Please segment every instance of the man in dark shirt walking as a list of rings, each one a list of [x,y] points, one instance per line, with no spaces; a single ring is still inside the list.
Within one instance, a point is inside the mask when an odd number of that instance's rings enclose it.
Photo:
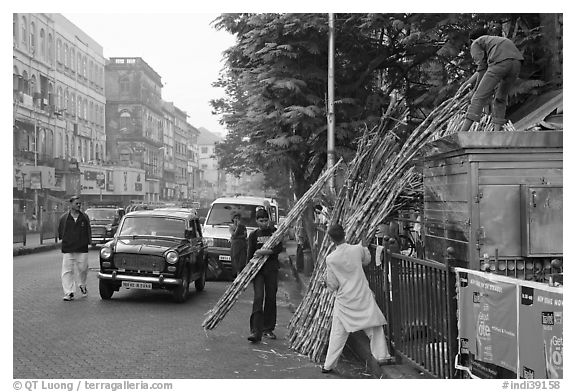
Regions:
[[[74,294],[77,281],[75,278],[75,268],[78,272],[78,283],[80,291],[83,297],[87,296],[87,291],[86,284],[88,269],[88,247],[91,242],[91,233],[90,222],[88,216],[80,210],[81,202],[79,196],[74,196],[69,199],[70,205],[70,211],[62,215],[59,220],[58,233],[59,238],[62,242],[61,250],[63,254],[61,277],[64,294],[63,301],[70,301],[74,299]]]
[[[466,82],[474,85],[474,93],[463,124],[460,131],[468,131],[473,122],[480,121],[483,107],[487,104],[495,89],[492,113],[492,122],[494,126],[494,131],[499,131],[506,121],[505,116],[508,99],[508,94],[513,84],[519,75],[523,56],[511,40],[504,37],[487,35],[486,28],[480,28],[470,32],[470,39],[473,40],[470,50],[472,58],[477,67],[475,74]]]
[[[268,255],[267,260],[253,279],[254,296],[252,313],[250,319],[250,326],[251,334],[247,339],[254,343],[259,342],[263,336],[272,339],[276,339],[274,332],[276,321],[277,312],[276,307],[276,296],[278,285],[278,274],[279,266],[278,255],[282,250],[282,243],[277,244],[273,249],[263,249],[262,247],[277,229],[269,222],[269,216],[267,210],[261,209],[256,212],[256,220],[258,225],[258,229],[252,232],[248,238],[248,261],[254,256],[259,256]]]

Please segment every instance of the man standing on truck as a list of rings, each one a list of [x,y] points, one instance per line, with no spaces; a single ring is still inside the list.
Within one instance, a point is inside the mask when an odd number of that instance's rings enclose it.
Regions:
[[[474,122],[480,121],[483,108],[489,101],[496,87],[493,103],[492,120],[494,127],[494,131],[499,131],[506,122],[505,116],[509,92],[520,72],[523,55],[510,39],[504,37],[487,35],[487,30],[483,28],[477,28],[470,33],[470,39],[473,40],[470,50],[472,58],[477,67],[476,71],[466,84],[474,84],[473,90],[474,92],[463,124],[460,131],[464,132],[468,130]]]
[[[274,332],[276,321],[277,312],[276,307],[276,296],[278,285],[278,274],[279,266],[278,255],[282,250],[282,242],[280,242],[272,249],[263,249],[262,247],[276,230],[273,224],[270,224],[268,212],[264,209],[258,209],[255,216],[259,227],[248,236],[248,260],[252,259],[252,257],[268,255],[267,260],[256,275],[253,280],[254,295],[252,313],[250,319],[250,329],[251,333],[248,340],[254,343],[261,341],[263,336],[272,339],[276,339]]]

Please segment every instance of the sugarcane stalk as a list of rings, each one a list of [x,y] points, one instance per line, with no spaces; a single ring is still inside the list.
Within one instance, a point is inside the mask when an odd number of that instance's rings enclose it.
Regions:
[[[205,330],[207,330],[215,328],[236,302],[244,290],[245,290],[267,260],[268,256],[254,256],[232,282],[213,308],[208,312],[206,317],[202,324]],[[285,219],[263,246],[264,249],[271,249],[278,244],[287,232],[289,227],[302,213],[310,201],[314,198],[341,163],[341,158],[335,165],[325,171],[295,205],[287,215]]]

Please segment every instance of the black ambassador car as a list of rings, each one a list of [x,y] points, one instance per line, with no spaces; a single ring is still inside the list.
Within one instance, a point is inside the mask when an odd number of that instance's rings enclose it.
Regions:
[[[189,292],[189,284],[193,281],[198,292],[205,288],[207,264],[200,223],[194,210],[183,210],[146,210],[131,212],[124,216],[112,241],[104,245],[100,252],[99,290],[101,298],[107,300],[111,298],[114,292],[121,288],[136,289],[166,289],[172,291],[175,302],[183,302],[187,300]]]
[[[90,219],[91,230],[92,234],[92,248],[97,244],[102,244],[111,240],[116,232],[120,221],[125,212],[123,208],[119,208],[113,205],[98,205],[96,206],[92,206],[84,211]]]

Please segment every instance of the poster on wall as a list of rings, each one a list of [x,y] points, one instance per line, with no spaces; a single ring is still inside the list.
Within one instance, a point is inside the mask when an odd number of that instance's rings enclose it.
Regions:
[[[516,378],[518,352],[517,347],[517,307],[516,303],[517,287],[514,283],[494,279],[494,275],[474,271],[466,272],[458,272],[458,308],[460,317],[458,321],[459,329],[459,341],[462,353],[466,355],[466,366],[473,375],[482,378]]]
[[[466,371],[474,378],[499,378],[546,379],[563,378],[563,289],[545,284],[516,279],[456,267],[458,302],[458,336],[459,348],[457,368]]]
[[[563,379],[563,296],[562,289],[551,287],[544,289],[536,285],[527,284],[520,286],[519,322],[521,326],[519,337],[519,377],[527,379]]]

